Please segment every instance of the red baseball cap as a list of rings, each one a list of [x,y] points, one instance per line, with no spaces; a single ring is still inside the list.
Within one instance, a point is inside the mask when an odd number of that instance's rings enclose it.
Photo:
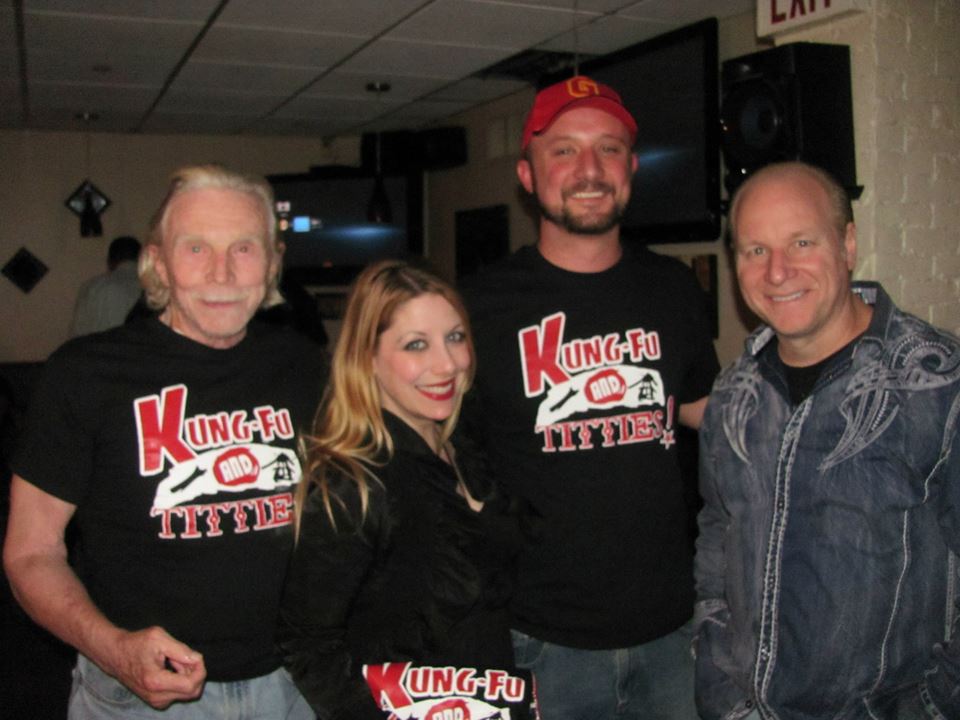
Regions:
[[[597,82],[585,76],[576,76],[550,86],[538,92],[524,126],[520,150],[525,150],[534,136],[546,131],[556,118],[564,112],[581,107],[591,107],[604,111],[620,120],[627,128],[630,134],[631,144],[635,142],[637,133],[636,121],[624,105],[619,94],[609,86]]]

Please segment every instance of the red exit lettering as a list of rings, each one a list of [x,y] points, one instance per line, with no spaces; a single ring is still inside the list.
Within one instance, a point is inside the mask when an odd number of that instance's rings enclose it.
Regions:
[[[772,25],[800,16],[804,16],[809,12],[810,14],[817,12],[817,0],[789,0],[790,5],[789,11],[780,10],[780,6],[781,2],[787,2],[788,0],[770,0],[770,5],[771,11],[770,16]],[[822,0],[823,4],[823,9],[828,9],[831,5],[831,0]]]

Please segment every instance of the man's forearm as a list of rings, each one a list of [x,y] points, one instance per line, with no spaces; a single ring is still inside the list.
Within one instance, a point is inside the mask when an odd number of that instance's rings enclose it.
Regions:
[[[130,630],[118,628],[100,612],[67,561],[64,531],[76,506],[47,493],[15,474],[11,484],[11,510],[3,552],[4,566],[16,598],[35,621],[72,646],[155,708],[163,708],[175,701],[197,698],[202,691],[206,671],[202,656],[158,627]]]
[[[206,675],[202,656],[170,636],[160,626],[133,631],[119,628],[108,620],[93,603],[82,584],[65,561],[57,557],[27,556],[6,564],[16,598],[34,620],[87,657],[108,674],[114,677],[151,706],[161,709],[178,700],[192,700],[201,694]]]
[[[14,475],[11,483],[9,519],[3,549],[4,566],[14,594],[19,603],[36,622],[110,672],[109,649],[116,646],[117,638],[121,633],[95,606],[82,583],[68,563],[64,537],[65,529],[76,509],[74,505],[47,493],[18,475]]]
[[[122,631],[110,622],[93,603],[83,585],[64,558],[53,555],[28,555],[8,561],[7,572],[15,598],[34,621],[93,661],[108,673],[115,674],[110,650],[116,647]]]

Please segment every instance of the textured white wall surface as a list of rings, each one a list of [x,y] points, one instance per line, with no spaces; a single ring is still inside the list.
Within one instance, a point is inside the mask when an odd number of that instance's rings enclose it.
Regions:
[[[858,277],[880,280],[901,307],[937,325],[960,335],[960,77],[960,4],[955,0],[874,0],[871,9],[860,15],[780,37],[778,44],[800,40],[843,43],[851,45],[858,179],[866,190],[855,206],[860,242]]]

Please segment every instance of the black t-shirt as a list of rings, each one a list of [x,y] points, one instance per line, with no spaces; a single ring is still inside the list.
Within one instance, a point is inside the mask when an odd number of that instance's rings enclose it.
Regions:
[[[20,476],[45,491],[76,506],[80,551],[77,572],[95,603],[115,625],[134,630],[157,624],[205,656],[209,680],[232,680],[260,676],[278,667],[274,630],[282,584],[292,543],[292,494],[301,474],[294,437],[312,418],[327,371],[323,350],[292,332],[251,324],[245,338],[232,349],[215,350],[177,334],[153,317],[68,342],[49,358],[33,401],[24,438],[13,467]]]
[[[678,261],[640,249],[627,249],[617,265],[601,273],[569,273],[546,262],[535,248],[529,246],[465,284],[478,354],[476,390],[465,404],[465,430],[478,435],[492,459],[495,475],[514,493],[526,498],[544,517],[540,542],[528,546],[521,558],[518,592],[513,607],[516,627],[539,638],[582,649],[624,647],[652,640],[676,629],[691,616],[693,602],[692,553],[675,442],[679,405],[707,396],[718,367],[704,312],[704,297],[691,272]]]

